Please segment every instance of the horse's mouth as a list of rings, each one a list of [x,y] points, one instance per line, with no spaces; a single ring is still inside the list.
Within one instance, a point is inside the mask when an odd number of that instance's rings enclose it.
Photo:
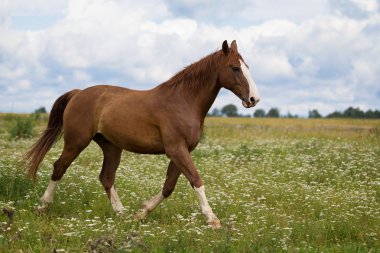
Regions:
[[[260,100],[260,98],[250,97],[249,101],[248,99],[242,99],[242,105],[246,108],[250,108],[256,106]]]
[[[258,103],[252,102],[254,103],[251,102],[247,102],[249,101],[242,100],[242,104],[245,108],[249,108],[253,107]]]

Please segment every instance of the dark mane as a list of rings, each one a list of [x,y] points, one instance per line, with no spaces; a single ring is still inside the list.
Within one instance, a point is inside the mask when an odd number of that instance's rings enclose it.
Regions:
[[[203,84],[207,83],[210,79],[209,73],[214,71],[219,68],[223,61],[222,60],[223,54],[220,50],[206,56],[198,61],[189,65],[169,79],[169,80],[164,83],[164,85],[172,86],[176,87],[182,85],[180,86],[185,86],[190,89],[193,88],[197,88]]]

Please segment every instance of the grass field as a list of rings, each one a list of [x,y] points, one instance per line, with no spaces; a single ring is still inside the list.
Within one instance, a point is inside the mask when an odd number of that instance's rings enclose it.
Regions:
[[[223,228],[219,231],[208,228],[200,211],[197,197],[182,175],[174,193],[143,222],[135,222],[131,217],[143,201],[151,197],[160,190],[164,181],[168,159],[164,156],[153,156],[124,153],[117,175],[116,184],[119,195],[127,210],[124,217],[115,216],[98,178],[102,161],[101,151],[95,144],[91,144],[70,167],[58,187],[53,204],[45,215],[38,215],[34,210],[50,179],[53,163],[59,156],[62,146],[61,141],[48,153],[38,173],[38,180],[35,184],[26,178],[26,171],[19,162],[22,155],[35,140],[10,140],[8,136],[8,123],[0,117],[0,209],[5,208],[0,215],[0,252],[224,252],[380,252],[380,120],[286,119],[255,119],[207,118],[201,145],[191,154],[205,182],[209,201],[215,212],[221,220]],[[42,130],[42,124],[37,131]]]

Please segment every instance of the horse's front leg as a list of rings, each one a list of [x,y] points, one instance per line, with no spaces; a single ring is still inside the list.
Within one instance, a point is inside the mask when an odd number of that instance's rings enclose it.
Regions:
[[[187,178],[194,189],[199,198],[201,210],[204,215],[206,219],[207,224],[214,228],[221,229],[221,224],[219,219],[217,218],[209,204],[206,196],[204,184],[191,159],[190,154],[186,146],[182,145],[183,146],[176,146],[171,149],[167,149],[167,154],[176,165]]]

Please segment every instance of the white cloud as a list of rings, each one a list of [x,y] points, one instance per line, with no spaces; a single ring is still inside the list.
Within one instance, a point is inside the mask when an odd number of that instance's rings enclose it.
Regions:
[[[9,93],[14,93],[19,92],[23,90],[27,90],[30,89],[31,85],[30,81],[28,80],[22,79],[13,84],[8,85],[7,89]]]
[[[283,52],[277,50],[273,48],[267,48],[269,49],[258,50],[253,59],[252,60],[253,63],[255,76],[260,76],[260,80],[272,81],[276,81],[282,79],[290,79],[295,77],[294,73],[293,68],[289,62],[287,55]]]
[[[328,11],[327,0],[310,0],[306,1],[302,0],[289,0],[285,1],[269,0],[246,0],[224,1],[213,0],[205,1],[190,1],[174,1],[168,6],[175,14],[184,16],[204,22],[213,24],[219,26],[233,26],[242,27],[247,26],[248,23],[254,24],[258,24],[265,21],[275,19],[284,19],[299,23],[309,19],[313,16],[325,15]]]
[[[75,70],[73,74],[74,80],[78,81],[79,82],[86,82],[87,84],[92,80],[91,75],[84,71],[79,70]]]
[[[350,0],[355,4],[362,10],[368,12],[372,12],[378,10],[379,6],[378,7],[378,2],[375,0]]]
[[[259,25],[251,26],[244,28],[241,29],[241,33],[245,34],[246,33],[248,34],[245,36],[251,36],[256,39],[262,38],[273,37],[287,36],[290,32],[291,33],[297,29],[297,25],[294,23],[287,20],[279,19],[275,19],[263,23]]]
[[[197,22],[194,20],[190,19],[186,19],[180,18],[182,19],[173,19],[165,20],[165,21],[161,23],[149,22],[144,23],[142,30],[144,32],[151,33],[155,33],[161,35],[174,35],[180,39],[181,40],[186,40],[184,41],[191,39],[194,35],[197,29]]]
[[[0,14],[2,9],[2,11],[10,13],[12,15],[20,16],[29,15],[52,15],[61,14],[65,9],[67,1],[63,0],[56,0],[52,1],[48,0],[35,0],[31,1],[17,0],[2,0],[0,6]]]
[[[290,112],[304,115],[315,106],[324,113],[357,104],[364,105],[368,108],[380,108],[377,95],[380,91],[377,81],[380,77],[380,47],[378,43],[380,36],[380,18],[377,1],[349,0],[350,5],[335,4],[331,1],[311,1],[306,4],[302,0],[274,1],[252,1],[218,2],[217,8],[214,1],[191,1],[179,3],[143,0],[139,1],[82,0],[58,1],[39,0],[33,4],[22,5],[22,1],[10,1],[0,3],[0,14],[3,20],[19,15],[58,15],[58,19],[47,26],[31,31],[14,29],[9,22],[0,23],[0,91],[8,96],[0,97],[13,106],[6,106],[4,100],[0,105],[0,111],[7,110],[28,111],[40,101],[50,109],[50,104],[59,94],[76,87],[81,88],[101,82],[113,83],[117,85],[127,84],[130,88],[143,89],[150,88],[164,81],[182,68],[221,47],[221,41],[237,39],[239,49],[249,66],[262,96],[260,108],[281,107],[283,113]],[[230,93],[224,91],[214,105],[220,107],[227,103],[234,103],[240,106],[240,101]],[[353,14],[366,12],[358,18]],[[253,112],[242,109],[242,113]],[[28,100],[25,95],[34,98]]]
[[[376,0],[347,0],[341,1],[333,0],[329,0],[329,5],[332,11],[337,14],[340,15],[355,19],[366,19],[370,16],[379,12],[379,2]]]

